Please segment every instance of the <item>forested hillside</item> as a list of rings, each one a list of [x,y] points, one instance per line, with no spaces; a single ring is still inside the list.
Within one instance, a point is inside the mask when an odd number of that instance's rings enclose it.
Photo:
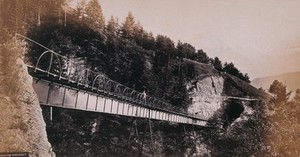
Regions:
[[[202,50],[197,50],[191,44],[179,42],[177,44],[171,39],[164,35],[158,35],[154,37],[150,30],[144,30],[142,25],[134,18],[133,14],[129,12],[124,22],[119,22],[116,17],[111,17],[106,21],[102,12],[101,6],[97,0],[92,0],[87,2],[83,1],[77,5],[75,9],[70,7],[63,0],[59,1],[38,1],[32,0],[26,1],[3,1],[1,12],[2,19],[7,18],[11,20],[1,20],[2,32],[8,31],[12,36],[16,32],[23,34],[49,48],[65,56],[70,57],[92,70],[106,74],[110,78],[125,85],[141,92],[146,91],[149,95],[158,97],[177,106],[185,108],[190,104],[185,86],[187,82],[195,77],[194,64],[183,63],[183,58],[190,59],[199,62],[213,65],[216,69],[236,76],[243,80],[250,82],[247,74],[243,74],[231,63],[222,64],[218,57],[211,58]],[[33,62],[39,54],[43,53],[43,50],[35,45],[29,45],[29,52],[26,56]]]
[[[15,0],[0,1],[0,23],[1,43],[14,38],[15,33],[20,33],[36,41],[54,51],[79,63],[81,67],[90,69],[96,72],[102,73],[111,79],[123,84],[140,92],[144,91],[150,96],[155,97],[187,110],[191,109],[192,104],[196,107],[199,103],[218,107],[212,109],[212,117],[207,124],[207,130],[195,126],[156,121],[152,122],[154,132],[150,135],[148,119],[139,119],[95,113],[53,108],[54,117],[51,122],[49,115],[49,108],[43,107],[44,116],[47,126],[47,132],[49,140],[58,156],[62,155],[77,156],[94,156],[98,155],[107,156],[201,156],[227,154],[239,155],[247,153],[249,155],[257,153],[262,146],[258,144],[262,138],[261,131],[263,127],[255,128],[261,125],[263,110],[262,102],[223,101],[223,95],[262,97],[264,93],[257,90],[249,85],[249,76],[239,71],[233,63],[224,63],[217,57],[212,58],[201,49],[197,50],[193,45],[179,41],[175,42],[166,35],[153,35],[150,30],[145,30],[132,13],[128,13],[127,17],[124,21],[120,21],[115,17],[104,18],[101,6],[97,0],[81,1],[75,8],[71,8],[64,0],[29,0],[25,1]],[[229,122],[223,124],[229,132],[222,134],[217,126],[219,119],[227,120],[230,114],[228,104],[236,104],[250,110],[253,114],[246,112],[240,113]],[[37,59],[45,50],[34,44],[24,42],[22,46],[27,51],[25,59],[27,64],[35,64]],[[190,93],[197,87],[194,98]],[[238,117],[240,122],[233,123]],[[193,83],[197,85],[186,88]],[[254,140],[250,136],[258,136]],[[224,147],[229,149],[224,151]],[[245,120],[250,117],[249,121]]]

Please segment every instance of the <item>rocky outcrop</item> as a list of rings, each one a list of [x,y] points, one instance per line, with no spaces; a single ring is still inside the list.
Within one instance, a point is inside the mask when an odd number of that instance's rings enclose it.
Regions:
[[[0,122],[0,152],[29,152],[30,156],[41,156],[45,157],[56,156],[52,151],[51,146],[47,139],[46,129],[38,99],[32,87],[32,79],[27,72],[27,68],[22,59],[23,48],[18,41],[14,40],[1,45],[0,46]]]
[[[213,128],[208,131],[199,131],[199,139],[203,139],[202,141],[196,144],[196,148],[200,148],[196,156],[243,156],[250,156],[258,154],[261,149],[261,142],[263,138],[263,129],[262,125],[263,117],[263,102],[256,100],[266,97],[266,94],[243,81],[226,73],[218,72],[208,65],[194,62],[198,77],[192,80],[186,85],[192,102],[188,109],[191,112],[197,114],[201,117],[208,120],[206,125]],[[255,101],[250,101],[244,98],[256,98]]]
[[[230,98],[250,98],[261,99],[267,97],[265,93],[255,88],[249,84],[229,74],[217,71],[211,66],[207,64],[200,63],[189,60],[185,60],[185,62],[192,63],[195,67],[197,77],[189,82],[186,87],[188,89],[190,98],[191,98],[192,102],[188,109],[189,112],[197,114],[205,119],[220,118],[226,120],[229,113],[228,105],[235,104],[239,104],[243,108],[243,112],[247,112],[248,116],[250,112],[251,107],[248,107],[250,103],[241,99],[240,101],[234,101]]]
[[[209,77],[203,78],[199,78],[190,83],[187,87],[190,91],[189,94],[192,99],[192,103],[188,110],[193,113],[203,116],[203,118],[208,119],[212,117],[217,110],[221,108],[222,100],[222,96],[221,96],[223,89],[223,85],[224,81],[222,77],[218,76],[211,76]]]

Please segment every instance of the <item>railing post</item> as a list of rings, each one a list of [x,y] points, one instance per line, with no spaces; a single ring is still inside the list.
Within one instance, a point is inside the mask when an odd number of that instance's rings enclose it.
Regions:
[[[47,75],[49,78],[49,75],[52,63],[53,59],[53,53],[51,53],[50,61],[47,71]]]
[[[53,115],[52,106],[50,106],[50,121],[54,120],[53,119]]]

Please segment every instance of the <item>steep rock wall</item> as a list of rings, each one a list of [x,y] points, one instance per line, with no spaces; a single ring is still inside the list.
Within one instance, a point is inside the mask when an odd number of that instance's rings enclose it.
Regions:
[[[52,151],[51,146],[47,139],[46,129],[38,99],[32,87],[32,79],[27,72],[27,68],[22,59],[22,54],[25,51],[18,41],[15,40],[9,41],[4,44],[0,45],[0,121],[0,152],[29,152],[30,156],[41,156],[45,157],[56,156]]]
[[[205,119],[208,119],[212,117],[217,110],[221,108],[222,100],[221,93],[222,95],[224,80],[222,77],[218,76],[210,76],[201,79],[199,78],[187,85],[187,87],[189,90],[189,94],[192,99],[192,104],[189,108],[188,110],[193,113],[201,115],[203,115]]]
[[[188,110],[203,117],[203,118],[208,119],[207,125],[213,127],[212,129],[205,131],[198,131],[200,141],[196,145],[197,152],[194,156],[255,156],[260,153],[262,144],[261,142],[263,138],[263,127],[261,127],[263,119],[263,103],[260,101],[245,101],[241,99],[235,99],[226,97],[224,96],[243,97],[264,97],[263,93],[246,83],[236,78],[223,73],[210,72],[208,73],[201,69],[207,69],[200,66],[201,70],[198,77],[190,82],[187,86],[190,96],[192,99],[192,103]]]

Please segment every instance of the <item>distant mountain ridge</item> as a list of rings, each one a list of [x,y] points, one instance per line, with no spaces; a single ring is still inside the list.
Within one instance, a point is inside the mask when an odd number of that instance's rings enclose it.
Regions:
[[[275,80],[277,80],[281,82],[286,85],[288,90],[294,91],[299,88],[300,88],[300,72],[289,72],[291,73],[286,73],[278,75],[273,76],[269,76],[260,78],[257,78],[251,81],[251,83],[254,87],[259,88],[261,87],[266,90],[270,87],[271,83]]]

